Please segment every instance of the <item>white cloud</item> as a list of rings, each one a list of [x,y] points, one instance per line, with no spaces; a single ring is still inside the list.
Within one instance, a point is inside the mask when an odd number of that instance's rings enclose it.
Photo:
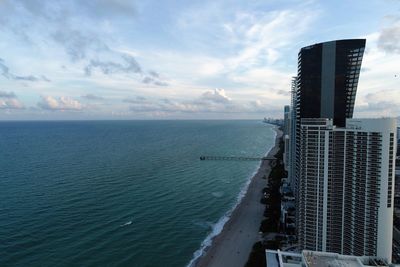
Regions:
[[[263,10],[243,11],[239,9],[234,11],[232,16],[225,16],[225,12],[221,10],[217,12],[213,8],[219,9],[219,5],[215,4],[207,8],[207,12],[200,11],[201,13],[189,18],[186,12],[178,21],[182,31],[182,38],[189,36],[199,28],[208,30],[206,34],[217,37],[204,44],[205,48],[201,50],[195,51],[153,50],[145,54],[134,53],[144,62],[148,61],[148,65],[155,65],[171,79],[169,83],[171,88],[175,91],[174,96],[191,97],[201,89],[212,87],[223,87],[232,96],[241,95],[236,101],[241,102],[252,99],[256,96],[263,97],[272,104],[275,100],[283,105],[290,101],[287,94],[282,94],[283,91],[289,91],[291,78],[295,74],[299,39],[303,37],[320,13],[317,8],[312,10],[307,6],[289,8],[277,11]],[[187,86],[199,88],[190,95],[187,90]],[[223,15],[219,18],[212,17],[219,12]],[[288,64],[293,64],[293,69],[288,69]],[[296,24],[296,31],[292,29]]]
[[[231,100],[226,94],[224,89],[215,89],[212,91],[207,91],[202,94],[201,99],[201,100],[208,101],[216,103],[229,103]]]
[[[400,112],[400,90],[382,90],[375,93],[369,93],[362,97],[358,105],[355,109],[357,116],[362,117],[397,117]]]
[[[376,32],[368,35],[367,37],[366,52],[365,52],[362,64],[362,68],[368,70],[361,72],[357,91],[356,104],[354,112],[354,117],[373,117],[388,116],[395,117],[400,114],[400,72],[398,68],[400,60],[400,53],[394,53],[394,51],[389,51],[380,45],[381,32]]]
[[[382,29],[379,34],[378,43],[378,47],[384,51],[390,53],[400,53],[400,18],[398,17],[394,17],[391,24]]]
[[[25,107],[23,103],[19,100],[17,98],[16,94],[13,92],[0,91],[0,109],[13,110],[21,109],[25,109]]]
[[[202,62],[200,62],[197,69],[199,74],[203,76],[211,76],[216,75],[222,73],[225,69],[224,63],[220,60],[216,59],[209,58],[211,59],[206,59]]]
[[[273,64],[281,57],[282,49],[286,47],[291,46],[293,41],[306,32],[313,21],[318,15],[318,10],[313,10],[312,12],[307,9],[300,9],[289,9],[277,11],[245,13],[238,13],[234,21],[225,24],[225,28],[232,36],[232,42],[237,43],[240,48],[239,52],[234,56],[228,59],[226,64],[232,68],[239,68]],[[296,30],[293,32],[293,25],[296,25]]]
[[[87,100],[91,100],[95,101],[104,100],[104,98],[100,96],[92,94],[85,94],[87,95],[82,95],[81,98],[83,98]]]
[[[15,98],[9,98],[5,99],[0,98],[0,109],[23,109],[25,108],[22,102]]]
[[[217,89],[205,92],[197,98],[190,100],[168,99],[149,99],[143,98],[127,99],[123,101],[130,104],[129,109],[135,112],[149,112],[176,113],[213,112],[221,112],[226,111],[228,106],[232,105],[231,99],[226,95],[223,89]]]
[[[397,102],[400,78],[399,64],[400,60],[400,21],[398,16],[392,18],[386,25],[382,24],[382,12],[387,12],[387,6],[374,11],[376,16],[365,22],[365,16],[359,13],[354,14],[354,20],[348,21],[345,28],[339,20],[343,14],[324,1],[254,1],[240,2],[224,1],[188,2],[184,4],[172,3],[167,4],[150,1],[132,3],[126,0],[69,1],[0,1],[0,24],[3,29],[0,34],[0,49],[6,52],[0,60],[0,77],[3,87],[11,88],[20,98],[14,97],[14,93],[0,92],[1,107],[14,108],[26,106],[39,106],[36,113],[27,107],[22,113],[40,115],[78,118],[84,114],[94,117],[112,113],[117,114],[147,113],[154,117],[167,114],[171,116],[184,113],[196,118],[196,113],[208,113],[210,118],[219,118],[222,113],[237,114],[257,114],[248,117],[255,118],[264,113],[277,112],[278,117],[282,115],[280,106],[288,104],[291,76],[296,75],[297,53],[301,47],[317,42],[343,38],[365,37],[365,32],[372,32],[367,38],[367,51],[364,58],[357,95],[355,115],[377,114],[397,112]],[[138,96],[147,97],[126,103],[121,103],[120,99]],[[46,112],[43,110],[85,110],[77,115],[73,112]],[[168,7],[168,12],[155,14],[154,9],[163,6]],[[382,25],[382,29],[371,27],[360,29],[360,23],[368,25]],[[372,10],[370,3],[365,3],[365,10]],[[36,103],[41,94],[43,99]],[[208,88],[225,88],[212,90]]]
[[[16,96],[14,92],[12,92],[0,91],[0,98],[15,98]]]
[[[233,115],[243,113],[252,114],[256,114],[256,116],[263,116],[270,112],[281,112],[281,107],[279,106],[267,104],[265,101],[258,100],[248,101],[236,101],[226,95],[225,91],[222,89],[215,89],[203,92],[200,96],[191,100],[167,99],[148,99],[139,97],[132,99],[125,99],[124,102],[129,103],[129,110],[135,113],[139,113],[144,114],[169,116],[179,114],[201,113],[204,114],[231,114]]]
[[[41,100],[38,104],[39,107],[46,110],[56,110],[67,111],[65,110],[77,111],[82,110],[84,107],[80,102],[72,98],[64,96],[57,98],[50,96],[42,96]]]

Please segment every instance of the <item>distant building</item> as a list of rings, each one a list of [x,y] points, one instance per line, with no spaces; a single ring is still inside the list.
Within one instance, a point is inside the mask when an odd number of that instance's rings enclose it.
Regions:
[[[284,107],[284,131],[283,135],[284,145],[284,153],[283,157],[284,165],[285,170],[288,171],[290,163],[290,137],[289,139],[291,124],[291,112],[290,107],[291,106],[287,105],[285,106]]]
[[[400,139],[400,127],[397,127],[397,138]]]
[[[298,169],[300,175],[297,204],[298,212],[297,227],[299,244],[301,249],[305,249],[360,256],[365,255],[381,257],[391,263],[394,195],[395,147],[396,123],[395,119],[347,119],[346,127],[336,127],[331,119],[320,118],[318,119],[302,119],[300,125]]]
[[[284,134],[287,135],[290,133],[290,107],[289,105],[285,105],[284,108]]]
[[[400,127],[397,127],[397,140],[400,140]],[[400,142],[398,142],[397,149],[397,156],[400,156]]]
[[[293,191],[295,191],[295,196],[297,191],[294,190],[298,187],[297,186],[296,182],[297,182],[295,174],[296,166],[295,162],[296,160],[296,124],[296,115],[297,117],[296,105],[297,99],[296,101],[297,83],[297,77],[292,77],[291,88],[291,101],[290,118],[290,122],[289,145],[289,150],[288,179],[291,187]]]
[[[392,266],[386,260],[377,257],[363,256],[355,256],[343,255],[335,253],[320,252],[314,251],[304,250],[301,254],[299,253],[286,252],[277,250],[266,250],[266,266],[269,267],[338,267],[342,266],[353,267],[385,267]]]

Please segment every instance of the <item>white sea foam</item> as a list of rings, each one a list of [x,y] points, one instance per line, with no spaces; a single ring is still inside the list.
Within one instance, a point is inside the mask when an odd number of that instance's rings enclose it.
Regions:
[[[193,267],[198,259],[203,255],[207,248],[211,246],[214,237],[220,234],[225,224],[229,219],[232,213],[240,203],[247,191],[253,177],[259,170],[261,166],[261,162],[255,171],[250,175],[248,180],[241,190],[237,198],[236,202],[232,208],[212,226],[212,231],[205,239],[201,244],[200,248],[193,253],[193,257],[189,263],[186,267]],[[269,153],[275,145],[275,142],[277,134],[276,127],[274,127],[274,139],[273,137],[274,142],[269,149],[265,154],[266,157]]]
[[[125,223],[119,226],[122,226],[120,227],[126,226],[132,224],[132,221],[129,221]]]
[[[187,266],[188,267],[193,267],[195,263],[204,253],[207,248],[211,246],[213,238],[220,234],[225,224],[229,219],[231,215],[234,210],[239,204],[241,200],[244,196],[246,193],[252,177],[255,175],[260,167],[258,167],[256,171],[252,174],[240,192],[237,198],[237,200],[233,207],[222,217],[212,226],[212,230],[211,232],[201,244],[200,248],[196,251],[194,252],[192,260],[191,260]]]

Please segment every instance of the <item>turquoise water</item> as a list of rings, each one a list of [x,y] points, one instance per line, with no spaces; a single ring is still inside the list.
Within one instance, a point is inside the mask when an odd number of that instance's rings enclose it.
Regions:
[[[223,217],[235,204],[242,189],[260,162],[199,161],[199,155],[227,155],[260,156],[265,154],[273,144],[275,136],[271,126],[257,121],[95,121],[89,122],[0,122],[0,266],[186,266],[195,255],[201,254],[201,243],[220,227]]]

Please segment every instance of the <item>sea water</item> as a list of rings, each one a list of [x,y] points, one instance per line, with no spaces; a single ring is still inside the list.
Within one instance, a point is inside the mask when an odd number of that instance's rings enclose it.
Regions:
[[[0,122],[0,266],[163,266],[186,266],[195,257],[201,255],[203,247],[209,244],[212,236],[220,231],[231,210],[236,204],[253,173],[257,170],[260,163],[256,161],[199,161],[200,155],[231,156],[263,156],[273,146],[275,134],[272,126],[258,121],[69,121],[65,122]]]

